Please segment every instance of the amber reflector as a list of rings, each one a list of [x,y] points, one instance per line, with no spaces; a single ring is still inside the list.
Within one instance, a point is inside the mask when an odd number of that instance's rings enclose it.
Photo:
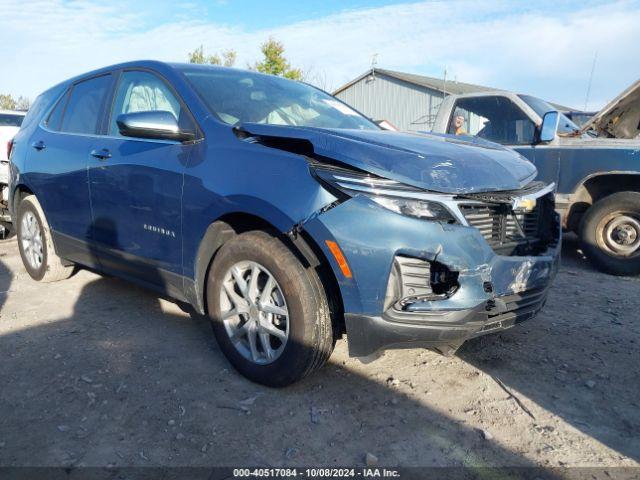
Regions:
[[[337,243],[333,241],[326,240],[326,244],[334,257],[341,271],[346,278],[352,278],[352,273],[348,264],[344,256]]]

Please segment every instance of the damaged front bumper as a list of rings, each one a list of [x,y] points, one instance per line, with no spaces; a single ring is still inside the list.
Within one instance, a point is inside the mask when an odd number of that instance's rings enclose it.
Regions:
[[[519,322],[532,318],[545,304],[549,287],[555,276],[559,265],[561,228],[556,213],[553,224],[553,240],[543,250],[524,256],[498,254],[487,242],[478,229],[467,225],[452,225],[409,218],[382,209],[363,196],[354,198],[324,213],[304,227],[314,237],[330,238],[339,244],[353,272],[353,278],[341,278],[334,265],[344,304],[346,330],[350,356],[367,357],[386,349],[425,347],[447,353],[455,351],[466,339],[508,328]],[[420,290],[421,278],[429,285],[428,294]],[[406,259],[413,261],[408,267]]]
[[[346,314],[345,318],[350,356],[363,357],[373,355],[382,350],[394,348],[415,348],[419,347],[436,349],[442,353],[453,353],[465,340],[478,336],[507,329],[518,323],[534,317],[544,306],[547,296],[547,289],[534,289],[506,296],[494,297],[473,307],[459,310],[421,311],[403,312],[391,308],[379,316],[358,314]]]

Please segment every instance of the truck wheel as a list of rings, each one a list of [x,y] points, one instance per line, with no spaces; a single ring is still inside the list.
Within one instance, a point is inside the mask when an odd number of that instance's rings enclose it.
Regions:
[[[278,239],[262,231],[253,231],[240,234],[223,245],[214,260],[208,276],[206,293],[208,309],[215,335],[222,351],[237,370],[252,381],[272,387],[281,387],[294,383],[321,367],[328,359],[333,349],[334,340],[329,308],[325,292],[315,271],[302,265],[290,250]]]
[[[580,234],[581,248],[589,260],[601,271],[615,275],[635,275],[640,274],[640,193],[632,192],[619,192],[606,197],[594,203],[587,211],[581,223]]]
[[[73,271],[73,267],[64,264],[61,258],[56,255],[54,248],[49,226],[46,220],[43,210],[35,196],[31,195],[24,198],[18,206],[17,225],[17,239],[22,262],[29,275],[36,281],[51,282],[68,278]]]

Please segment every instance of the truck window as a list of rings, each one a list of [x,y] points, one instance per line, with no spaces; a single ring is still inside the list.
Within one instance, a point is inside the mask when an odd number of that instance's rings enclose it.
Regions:
[[[517,95],[526,103],[527,103],[542,119],[547,112],[557,110],[557,108],[555,108],[548,103],[538,98],[527,95]],[[572,134],[579,130],[579,128],[574,122],[561,112],[560,115],[560,120],[558,126],[558,134]]]
[[[455,104],[447,132],[451,134],[476,136],[487,140],[506,145],[521,145],[534,143],[535,135],[535,125],[523,111],[508,98],[500,96],[481,96],[479,97],[461,98]]]

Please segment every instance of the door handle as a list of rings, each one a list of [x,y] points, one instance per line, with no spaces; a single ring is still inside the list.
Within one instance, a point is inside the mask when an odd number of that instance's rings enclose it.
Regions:
[[[36,141],[31,144],[32,147],[38,151],[40,151],[46,148],[46,146],[44,142],[40,140],[41,141]]]
[[[106,160],[110,158],[112,156],[108,149],[98,149],[90,151],[90,155],[101,160]]]

